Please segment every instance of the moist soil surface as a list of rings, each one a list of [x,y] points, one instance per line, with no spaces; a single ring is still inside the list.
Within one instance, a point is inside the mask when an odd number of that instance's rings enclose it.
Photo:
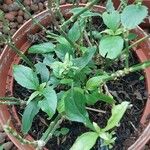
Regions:
[[[139,131],[141,131],[140,121],[145,105],[147,99],[147,95],[146,90],[144,77],[142,72],[138,72],[127,75],[127,76],[117,80],[108,82],[107,85],[109,91],[113,96],[117,103],[121,103],[123,101],[128,101],[132,104],[131,108],[127,110],[121,121],[120,126],[115,129],[115,133],[116,139],[115,144],[113,148],[115,150],[125,150],[136,140],[139,135]],[[79,136],[83,133],[89,131],[84,125],[80,123],[72,122],[65,120],[61,125],[61,127],[69,128],[69,133],[64,136],[54,137],[47,143],[46,148],[54,150],[69,150],[70,148],[77,138]],[[101,128],[105,126],[109,117],[111,116],[111,106],[99,100],[95,105],[90,107],[102,110],[107,113],[101,113],[89,111],[90,120],[97,123]],[[51,120],[47,120],[48,116],[44,113],[40,111],[37,116],[34,120],[32,127],[29,133],[35,140],[41,138],[42,134],[47,128]],[[26,99],[32,92],[26,89],[25,89],[19,85],[14,81],[14,96],[22,99]],[[119,60],[116,62],[111,64],[106,70],[113,71],[123,68],[124,60]],[[130,66],[139,62],[135,54],[130,53]],[[94,150],[98,150],[102,149],[101,146],[101,141],[97,141],[93,149]],[[43,58],[37,56],[33,57],[32,55],[28,55],[28,57],[31,57],[34,62],[38,61]],[[16,107],[18,113],[20,117],[23,112],[23,108]],[[40,43],[41,35],[43,38],[43,33],[40,33],[40,37],[36,41],[32,41],[34,45],[34,43]],[[97,22],[93,22],[97,28],[101,25],[101,21]],[[37,37],[39,36],[37,33]],[[101,27],[105,28],[104,26]],[[100,30],[102,29],[97,29]]]

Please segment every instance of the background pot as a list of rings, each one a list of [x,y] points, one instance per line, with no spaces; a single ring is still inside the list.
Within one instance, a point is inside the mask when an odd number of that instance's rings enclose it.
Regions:
[[[141,27],[148,28],[150,27],[150,18],[149,15],[147,19],[145,19],[144,23],[141,24]],[[143,0],[143,4],[148,7],[149,14],[150,16],[150,0]],[[113,0],[113,1],[115,8],[118,8],[120,4],[120,0]],[[134,0],[128,0],[130,5],[131,4],[136,1]]]
[[[18,64],[20,60],[20,59],[10,48],[6,46],[1,56],[0,57],[0,97],[7,95],[12,95],[13,93],[13,84],[12,69],[12,65],[14,64]],[[41,30],[40,29],[37,25],[33,24],[31,20],[29,20],[17,31],[13,37],[13,39],[17,47],[23,52],[27,51],[27,50],[31,45],[31,44],[27,39],[27,35],[28,33],[33,34]],[[8,109],[8,106],[3,105],[1,106],[0,107],[0,122],[2,126],[6,124],[9,118],[10,119],[11,118],[11,125],[15,130],[16,126],[20,126],[20,122],[14,106],[12,109]],[[135,48],[135,52],[140,60],[141,61],[142,61],[150,59],[150,55],[149,50],[150,52],[150,46],[148,38],[147,40],[146,40]],[[46,10],[35,16],[44,26],[48,26],[51,22],[51,17],[49,14],[47,10]],[[133,145],[134,146],[132,150],[140,150],[147,142],[150,138],[150,133],[148,132],[143,132],[141,136],[143,136],[145,140],[139,141],[138,144],[139,147],[137,149],[137,144]],[[145,110],[141,119],[141,124],[143,124],[147,123],[149,114],[150,116],[150,99],[148,99],[146,105]],[[10,135],[8,135],[9,137],[17,147],[21,150],[34,150],[34,148],[28,145],[21,145],[15,138]],[[150,67],[143,72],[145,73],[147,89],[148,93],[150,93]],[[68,12],[72,6],[71,4],[67,4],[69,5],[65,5],[61,6],[61,10],[66,17],[68,17],[72,14],[70,14]],[[138,28],[137,29],[133,31],[138,34],[139,38],[141,38],[146,35],[145,34],[142,29]],[[95,6],[94,5],[93,10],[97,12],[102,12],[106,8],[99,6]],[[148,131],[150,131],[150,121],[146,129]],[[27,139],[32,139],[28,134]],[[84,6],[86,5],[82,4],[79,6]],[[13,123],[13,119],[15,119],[15,123]]]

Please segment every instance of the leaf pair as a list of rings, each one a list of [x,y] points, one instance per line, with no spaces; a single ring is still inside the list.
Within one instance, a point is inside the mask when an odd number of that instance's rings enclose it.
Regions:
[[[73,145],[70,150],[90,150],[95,144],[98,138],[98,137],[102,138],[104,142],[103,144],[111,146],[112,143],[114,143],[115,138],[111,137],[113,136],[113,133],[109,133],[105,131],[109,131],[109,130],[114,128],[114,127],[118,126],[119,123],[124,114],[128,107],[129,106],[129,102],[122,102],[121,104],[117,105],[112,108],[112,114],[110,118],[107,123],[106,127],[104,129],[100,129],[97,125],[96,124],[96,128],[99,128],[99,129],[96,130],[96,132],[87,132],[78,137],[74,144]]]
[[[147,7],[138,4],[134,5],[133,4],[125,7],[122,13],[120,15],[119,11],[115,11],[112,3],[111,0],[109,0],[107,4],[107,11],[109,12],[104,12],[102,16],[104,23],[109,29],[108,29],[104,32],[107,32],[109,35],[102,38],[99,45],[99,52],[101,55],[102,56],[110,59],[114,59],[117,58],[122,51],[124,46],[124,41],[122,37],[121,36],[113,35],[116,31],[117,34],[119,34],[123,33],[123,30],[119,29],[121,30],[118,29],[121,24],[125,31],[126,30],[130,30],[136,28],[144,19],[147,15],[148,14]]]
[[[26,107],[23,114],[22,121],[22,131],[25,133],[27,133],[31,127],[33,120],[33,119],[40,109],[42,109],[42,111],[46,112],[50,118],[54,115],[56,110],[57,104],[57,96],[54,90],[50,87],[49,86],[45,87],[46,84],[39,84],[39,79],[38,81],[37,73],[28,67],[21,65],[15,65],[13,68],[14,77],[15,79],[18,83],[19,84],[24,87],[35,91],[36,92],[32,93],[29,99]],[[42,74],[47,72],[48,75],[48,70],[43,68],[43,65],[39,64],[35,66],[39,69],[36,69],[40,71],[46,70],[46,72],[43,72],[41,73],[43,82],[44,81],[48,81],[47,75],[44,74]],[[39,67],[42,67],[42,70],[40,70],[41,68]],[[41,96],[38,96],[39,95]]]

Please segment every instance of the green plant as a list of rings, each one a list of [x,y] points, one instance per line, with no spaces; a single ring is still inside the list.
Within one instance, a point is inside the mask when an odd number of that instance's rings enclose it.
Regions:
[[[5,131],[12,134],[23,144],[30,144],[39,149],[45,145],[51,137],[67,133],[69,131],[64,131],[60,124],[66,119],[72,121],[83,123],[90,130],[78,137],[71,149],[72,150],[87,150],[91,149],[99,138],[103,140],[102,146],[107,145],[111,149],[115,141],[113,129],[119,125],[120,121],[131,102],[124,101],[120,104],[117,103],[107,89],[103,90],[103,87],[107,87],[106,83],[111,80],[115,80],[128,74],[131,72],[136,72],[150,66],[150,61],[138,64],[133,66],[129,66],[129,61],[130,49],[141,42],[150,37],[149,35],[139,40],[132,44],[129,43],[137,38],[131,31],[139,25],[148,14],[146,7],[142,5],[142,1],[138,0],[133,5],[128,5],[123,0],[121,10],[115,10],[112,1],[108,0],[105,12],[101,14],[90,11],[90,8],[99,0],[93,0],[92,2],[86,5],[86,7],[78,7],[71,10],[73,14],[71,18],[59,25],[59,22],[57,22],[56,17],[60,17],[60,22],[64,20],[60,11],[57,7],[60,4],[48,0],[49,11],[52,16],[52,21],[60,34],[55,34],[46,29],[36,20],[31,16],[32,20],[41,27],[46,33],[46,37],[55,42],[47,42],[31,46],[28,51],[30,54],[38,54],[44,58],[42,62],[38,62],[34,64],[23,54],[15,47],[10,37],[5,37],[1,36],[2,41],[12,48],[19,56],[21,56],[28,66],[20,65],[13,65],[13,71],[14,79],[23,87],[29,89],[32,93],[27,99],[26,101],[12,97],[7,97],[1,98],[1,104],[17,105],[21,105],[25,106],[24,112],[22,118],[22,131],[25,135],[29,132],[34,118],[38,113],[40,109],[47,114],[51,122],[48,128],[39,141],[30,142],[24,139],[20,136],[7,125],[4,127]],[[112,106],[111,115],[107,122],[106,126],[102,128],[96,123],[89,119],[88,110],[101,111],[87,107],[94,105],[97,101],[102,101],[111,105]],[[94,16],[101,18],[106,26],[104,30],[100,31],[89,29],[88,26],[91,26],[91,21]],[[123,57],[125,62],[124,69],[112,72],[107,69],[109,65]],[[17,0],[18,4],[30,15],[22,4]],[[1,20],[3,20],[3,13],[1,13]],[[59,87],[66,87],[61,91]],[[98,56],[98,60],[94,59]],[[100,65],[102,69],[98,69]]]

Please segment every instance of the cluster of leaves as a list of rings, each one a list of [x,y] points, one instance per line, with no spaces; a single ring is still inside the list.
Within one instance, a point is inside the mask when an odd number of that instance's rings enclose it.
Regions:
[[[115,141],[114,132],[110,132],[110,130],[119,125],[121,119],[130,103],[125,101],[120,104],[114,104],[116,103],[112,96],[109,96],[102,91],[101,87],[110,73],[105,72],[105,70],[100,71],[97,66],[93,58],[98,55],[103,58],[115,61],[115,59],[120,57],[123,53],[125,48],[124,45],[126,39],[131,40],[133,39],[129,33],[130,30],[133,29],[139,25],[147,15],[147,8],[139,3],[126,6],[121,12],[114,9],[112,2],[108,0],[106,13],[101,14],[92,12],[89,10],[82,14],[80,16],[77,20],[70,28],[67,34],[68,38],[74,43],[78,43],[77,48],[73,47],[61,34],[55,37],[47,36],[54,39],[54,43],[50,42],[34,45],[29,48],[28,53],[42,55],[44,58],[42,62],[37,62],[34,66],[34,70],[24,65],[14,65],[13,72],[15,80],[22,86],[33,91],[28,100],[22,118],[22,132],[27,134],[31,127],[34,118],[40,109],[48,115],[48,119],[52,119],[55,114],[60,114],[67,119],[71,121],[81,122],[82,123],[92,131],[90,131],[85,133],[78,137],[71,150],[90,150],[99,138],[103,139],[105,145],[109,145],[110,149]],[[105,128],[100,128],[98,124],[90,120],[88,112],[86,109],[86,105],[94,105],[97,101],[102,101],[111,105],[112,106],[111,115]],[[99,46],[85,46],[84,37],[84,30],[86,30],[90,19],[94,16],[102,17],[103,21],[107,28],[98,34]],[[84,8],[81,7],[72,9],[71,12],[75,15]],[[68,131],[64,133],[62,128],[62,130],[55,132],[56,136],[67,133]],[[87,31],[88,36],[91,34]]]

